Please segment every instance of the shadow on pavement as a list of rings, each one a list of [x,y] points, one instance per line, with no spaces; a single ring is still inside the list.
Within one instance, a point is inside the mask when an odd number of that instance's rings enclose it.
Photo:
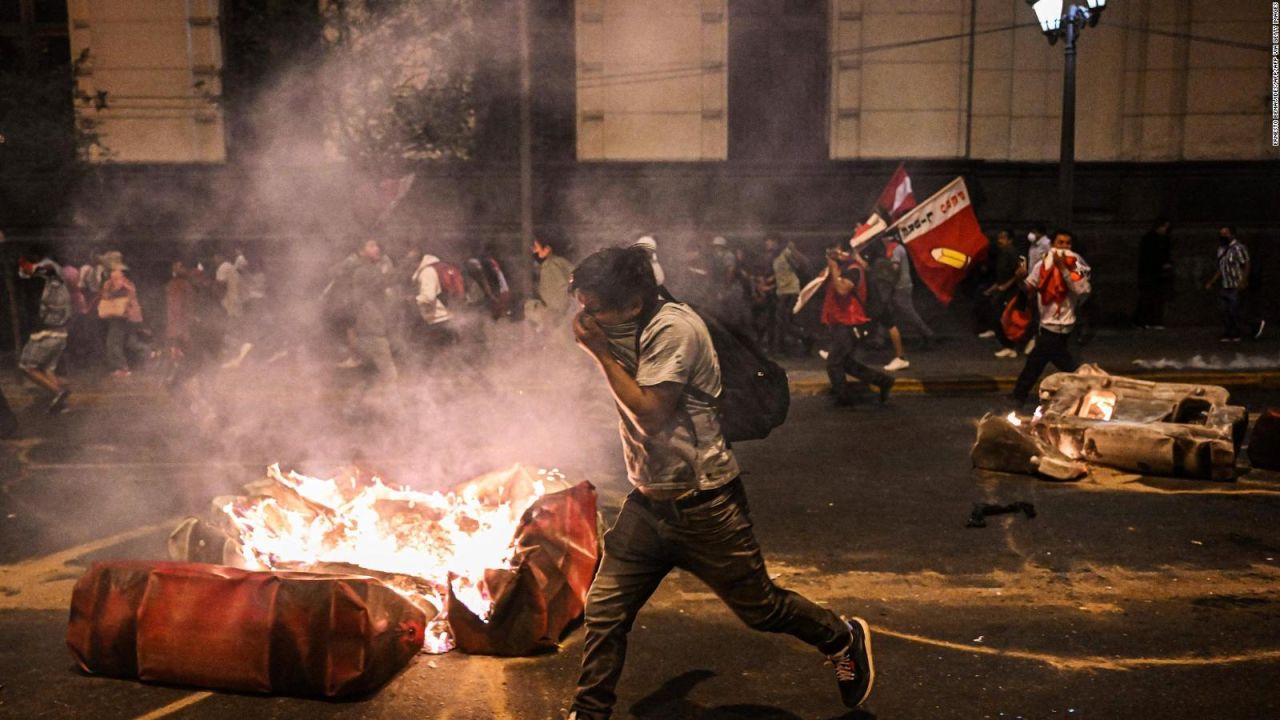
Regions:
[[[752,704],[737,704],[706,708],[685,697],[698,684],[715,676],[714,672],[705,669],[689,671],[668,680],[655,691],[637,701],[630,709],[630,717],[661,720],[801,720],[800,716],[776,707]],[[875,715],[862,710],[854,710],[832,718],[832,720],[875,720]]]

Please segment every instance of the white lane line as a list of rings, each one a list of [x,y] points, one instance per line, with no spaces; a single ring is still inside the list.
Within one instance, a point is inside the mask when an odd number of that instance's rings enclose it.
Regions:
[[[140,716],[137,717],[133,720],[154,720],[168,716],[180,711],[189,706],[204,700],[214,695],[212,692],[197,692],[172,703]]]
[[[970,645],[932,638],[916,634],[896,631],[880,626],[873,628],[874,633],[922,644],[948,649],[965,653],[1005,657],[1042,663],[1060,670],[1077,671],[1091,671],[1095,670],[1124,671],[1147,667],[1188,667],[1215,666],[1280,660],[1280,650],[1261,649],[1228,655],[1198,656],[1146,657],[1066,656],[1021,650],[1003,649],[996,647]]]

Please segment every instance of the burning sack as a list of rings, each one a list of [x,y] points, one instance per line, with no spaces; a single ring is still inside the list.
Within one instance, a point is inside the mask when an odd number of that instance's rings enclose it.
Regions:
[[[332,479],[315,478],[270,467],[264,480],[246,485],[246,496],[215,498],[210,523],[190,517],[172,533],[169,543],[170,560],[223,563],[254,570],[292,570],[371,575],[404,595],[427,614],[426,652],[444,653],[456,646],[452,624],[455,607],[469,637],[462,648],[469,652],[509,655],[528,654],[552,647],[567,624],[580,615],[599,554],[595,490],[587,481],[572,487],[557,470],[535,470],[519,464],[471,479],[446,492],[424,492],[388,485],[357,470]]]
[[[1094,367],[1085,366],[1075,373],[1056,373],[1042,380],[1039,393],[1041,404],[1032,417],[989,415],[980,420],[977,439],[971,453],[975,467],[1000,471],[1028,473],[1032,471],[1058,479],[1072,479],[1084,475],[1089,465],[1100,465],[1138,473],[1222,480],[1234,480],[1236,456],[1245,435],[1247,415],[1243,407],[1228,404],[1229,393],[1218,386],[1151,382],[1110,375]]]
[[[581,615],[599,557],[595,490],[589,483],[583,482],[569,489],[541,497],[525,512],[516,531],[514,569],[494,569],[486,572],[485,581],[493,604],[488,619],[482,619],[454,595],[451,581],[447,615],[458,647],[467,653],[518,656],[553,650],[566,627]]]
[[[382,686],[423,648],[426,618],[422,610],[376,579],[354,575],[248,571],[227,567],[192,563],[119,561],[95,563],[74,587],[66,642],[81,669],[89,673],[225,690],[337,698],[363,694]]]

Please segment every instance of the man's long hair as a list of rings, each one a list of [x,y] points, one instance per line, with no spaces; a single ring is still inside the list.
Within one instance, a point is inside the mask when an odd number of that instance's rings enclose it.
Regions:
[[[648,253],[643,247],[632,246],[627,248],[606,248],[589,255],[575,267],[571,280],[571,290],[591,293],[597,297],[605,309],[615,310],[624,309],[638,296],[645,307],[652,305],[658,298],[658,288]]]

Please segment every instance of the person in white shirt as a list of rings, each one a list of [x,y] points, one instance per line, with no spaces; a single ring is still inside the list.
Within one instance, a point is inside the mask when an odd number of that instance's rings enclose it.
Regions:
[[[448,322],[453,317],[442,297],[443,290],[436,266],[440,261],[439,257],[429,254],[424,254],[412,276],[412,281],[415,292],[415,302],[422,320],[429,326]]]
[[[1039,331],[1034,348],[1028,353],[1024,367],[1016,381],[1012,396],[1013,400],[1020,405],[1026,402],[1032,387],[1049,363],[1066,372],[1074,372],[1081,363],[1072,350],[1072,338],[1077,326],[1078,310],[1091,291],[1090,280],[1090,268],[1083,258],[1071,250],[1073,235],[1065,230],[1059,230],[1055,235],[1051,248],[1036,265],[1020,266],[1018,271],[1028,291],[1036,297],[1039,314]]]

